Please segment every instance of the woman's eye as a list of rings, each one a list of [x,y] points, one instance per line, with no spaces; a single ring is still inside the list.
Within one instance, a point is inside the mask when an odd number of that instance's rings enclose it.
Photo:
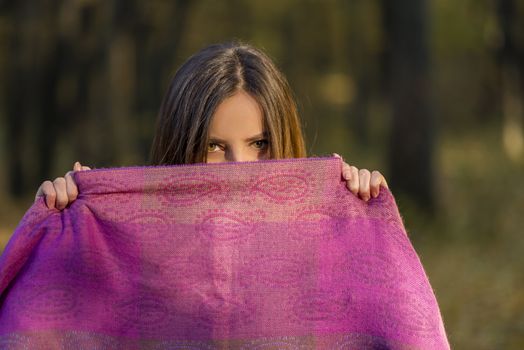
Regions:
[[[208,146],[208,152],[214,152],[219,150],[220,148],[218,144],[214,143],[209,143]]]
[[[268,144],[268,141],[266,140],[258,140],[253,143],[255,147],[259,149],[263,149],[267,148]]]

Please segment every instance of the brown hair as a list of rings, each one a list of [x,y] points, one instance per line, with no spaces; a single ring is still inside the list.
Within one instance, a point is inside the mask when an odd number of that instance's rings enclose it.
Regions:
[[[230,42],[206,47],[189,58],[176,72],[162,101],[158,117],[150,156],[152,165],[183,164],[205,162],[207,157],[208,130],[212,116],[220,103],[241,89],[250,94],[259,104],[263,112],[265,129],[268,135],[270,158],[276,159],[287,158],[300,158],[306,156],[305,144],[295,101],[285,78],[265,53],[245,43]]]

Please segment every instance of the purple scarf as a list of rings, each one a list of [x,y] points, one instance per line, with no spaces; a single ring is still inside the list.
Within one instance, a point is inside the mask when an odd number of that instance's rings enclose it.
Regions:
[[[420,261],[407,236],[393,196],[387,189],[381,187],[380,195],[366,203],[349,192],[341,175],[341,161],[337,158],[310,158],[237,163],[98,169],[74,174],[80,193],[78,199],[63,211],[47,209],[41,197],[25,214],[0,259],[0,348],[17,349],[437,349],[449,349],[438,305]]]

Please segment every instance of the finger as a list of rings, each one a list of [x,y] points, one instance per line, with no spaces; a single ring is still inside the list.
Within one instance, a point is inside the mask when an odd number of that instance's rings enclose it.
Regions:
[[[68,199],[69,202],[73,201],[77,198],[78,194],[78,189],[76,184],[72,176],[72,172],[70,171],[65,175],[66,185],[66,191]]]
[[[348,163],[343,162],[342,167],[342,174],[343,178],[347,181],[351,180],[352,176],[352,172],[351,168]]]
[[[55,208],[56,194],[53,184],[51,181],[48,180],[43,182],[39,189],[37,193],[37,197],[40,196],[44,196],[46,204],[49,209],[51,209]]]
[[[43,185],[44,184],[40,185],[37,191],[35,197],[35,201],[34,199],[35,203],[37,201],[39,197],[43,196]]]
[[[46,182],[45,180],[39,187],[36,193],[35,198],[35,202],[39,199],[37,198],[44,196],[44,186]]]
[[[64,209],[67,205],[68,203],[68,199],[66,185],[66,181],[64,177],[58,177],[53,181],[53,185],[55,189],[56,193],[56,205],[55,203],[56,208],[60,210]]]
[[[339,158],[342,160],[343,160],[342,156],[340,156],[340,155],[336,153],[332,153],[332,156]]]
[[[366,201],[370,199],[370,179],[371,175],[368,169],[362,169],[360,170],[359,171],[359,193],[361,198]]]
[[[78,162],[75,162],[73,167],[73,171],[80,171],[91,170],[91,168],[90,167],[81,165],[81,163],[77,161]]]
[[[388,189],[389,189],[389,187],[385,178],[386,177],[382,177],[382,180],[381,185]]]
[[[380,172],[375,170],[371,173],[370,188],[371,195],[374,199],[375,198],[379,195],[380,187],[381,182],[382,184],[383,178],[384,178]]]
[[[353,194],[357,195],[359,191],[359,175],[358,168],[354,167],[355,166],[350,166],[351,174],[351,178],[346,184],[348,188]]]

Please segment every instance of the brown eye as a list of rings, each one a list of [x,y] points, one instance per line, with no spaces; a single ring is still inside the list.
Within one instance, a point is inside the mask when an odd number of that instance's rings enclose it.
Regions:
[[[253,143],[253,145],[258,149],[263,149],[267,148],[268,144],[268,141],[266,140],[258,140]]]

